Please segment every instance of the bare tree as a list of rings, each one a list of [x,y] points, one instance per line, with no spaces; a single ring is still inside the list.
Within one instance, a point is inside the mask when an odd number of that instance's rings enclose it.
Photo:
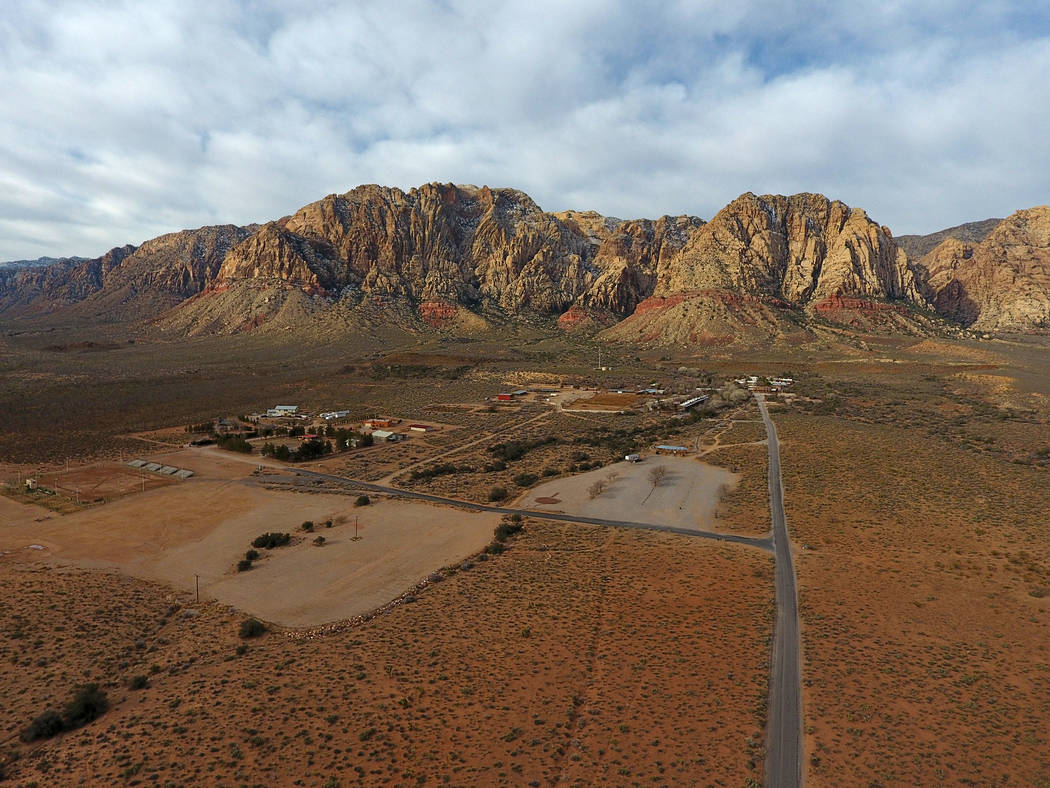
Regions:
[[[656,466],[650,469],[648,476],[648,478],[654,487],[662,485],[667,475],[667,468],[661,465],[660,466]]]
[[[608,483],[604,480],[597,480],[588,488],[588,492],[590,499],[594,499],[600,496],[605,490]]]

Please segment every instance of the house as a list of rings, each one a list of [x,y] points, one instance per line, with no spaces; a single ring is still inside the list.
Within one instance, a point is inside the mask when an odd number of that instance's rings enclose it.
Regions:
[[[379,441],[396,442],[404,440],[406,436],[402,434],[386,430],[375,430],[371,433],[374,440]]]
[[[686,454],[690,451],[687,447],[674,445],[664,445],[663,444],[655,446],[655,451],[659,454],[668,454],[676,456],[681,456]]]

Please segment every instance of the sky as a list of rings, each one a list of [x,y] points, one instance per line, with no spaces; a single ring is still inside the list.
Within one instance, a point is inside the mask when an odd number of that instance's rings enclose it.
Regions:
[[[5,0],[0,6],[0,260],[72,255],[97,256],[112,247],[207,224],[261,222],[287,215],[307,203],[369,182],[408,189],[432,181],[520,188],[546,210],[588,209],[623,218],[692,214],[707,219],[741,193],[819,192],[862,209],[897,234],[929,232],[1050,202],[1050,7],[1044,1],[883,0],[871,3],[686,0],[477,2],[473,0],[398,1],[110,0]]]

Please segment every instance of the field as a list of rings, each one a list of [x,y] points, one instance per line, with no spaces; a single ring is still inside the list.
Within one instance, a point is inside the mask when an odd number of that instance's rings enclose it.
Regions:
[[[355,509],[353,497],[276,492],[232,481],[191,480],[175,486],[149,491],[120,501],[37,523],[27,510],[18,519],[13,512],[0,530],[0,550],[61,564],[111,568],[188,591],[200,586],[202,594],[284,626],[311,626],[361,615],[386,603],[436,569],[479,551],[490,539],[497,517],[411,503],[383,502]],[[296,533],[293,545],[263,552],[263,557],[248,571],[236,572],[236,566],[257,535],[273,531]],[[325,537],[323,546],[312,545],[315,534],[301,531],[301,524],[307,520],[318,523],[316,535]],[[354,540],[356,522],[361,538]]]

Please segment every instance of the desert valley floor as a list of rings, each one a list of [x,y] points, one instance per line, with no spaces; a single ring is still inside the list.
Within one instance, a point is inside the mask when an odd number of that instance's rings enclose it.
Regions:
[[[56,352],[54,336],[28,333],[0,339],[4,498],[0,496],[0,685],[0,771],[13,785],[760,785],[763,780],[774,603],[772,553],[755,545],[770,532],[765,431],[753,396],[683,419],[605,390],[626,386],[717,387],[748,374],[792,376],[790,395],[766,395],[779,434],[786,512],[799,591],[804,727],[804,781],[810,785],[1050,784],[1050,527],[1050,365],[1044,336],[965,341],[884,338],[817,354],[801,349],[625,358],[613,374],[594,371],[591,350],[532,336],[525,352],[505,343],[433,344],[368,356],[339,348],[301,352],[250,336],[172,343],[146,339]],[[435,431],[296,464],[237,452],[189,444],[186,423],[250,412],[272,402],[295,402],[310,413],[345,406],[348,421],[388,414]],[[94,722],[44,741],[24,743],[18,737],[38,714],[63,705],[87,681],[105,689],[111,708]],[[266,550],[243,572],[236,568],[256,535],[287,531],[291,544]],[[667,526],[674,532],[542,519],[540,513]],[[194,471],[185,481],[129,467],[132,458]],[[523,512],[523,528],[493,544],[494,529],[510,520],[495,505]],[[484,509],[400,498],[380,488],[434,495]],[[238,629],[249,615],[267,624],[263,635],[242,640]],[[513,386],[529,394],[507,404],[490,399]],[[745,543],[701,539],[690,531],[734,535]],[[682,447],[682,457],[655,454],[662,444]],[[641,462],[624,462],[623,446],[637,447]],[[26,477],[59,495],[27,490]]]

